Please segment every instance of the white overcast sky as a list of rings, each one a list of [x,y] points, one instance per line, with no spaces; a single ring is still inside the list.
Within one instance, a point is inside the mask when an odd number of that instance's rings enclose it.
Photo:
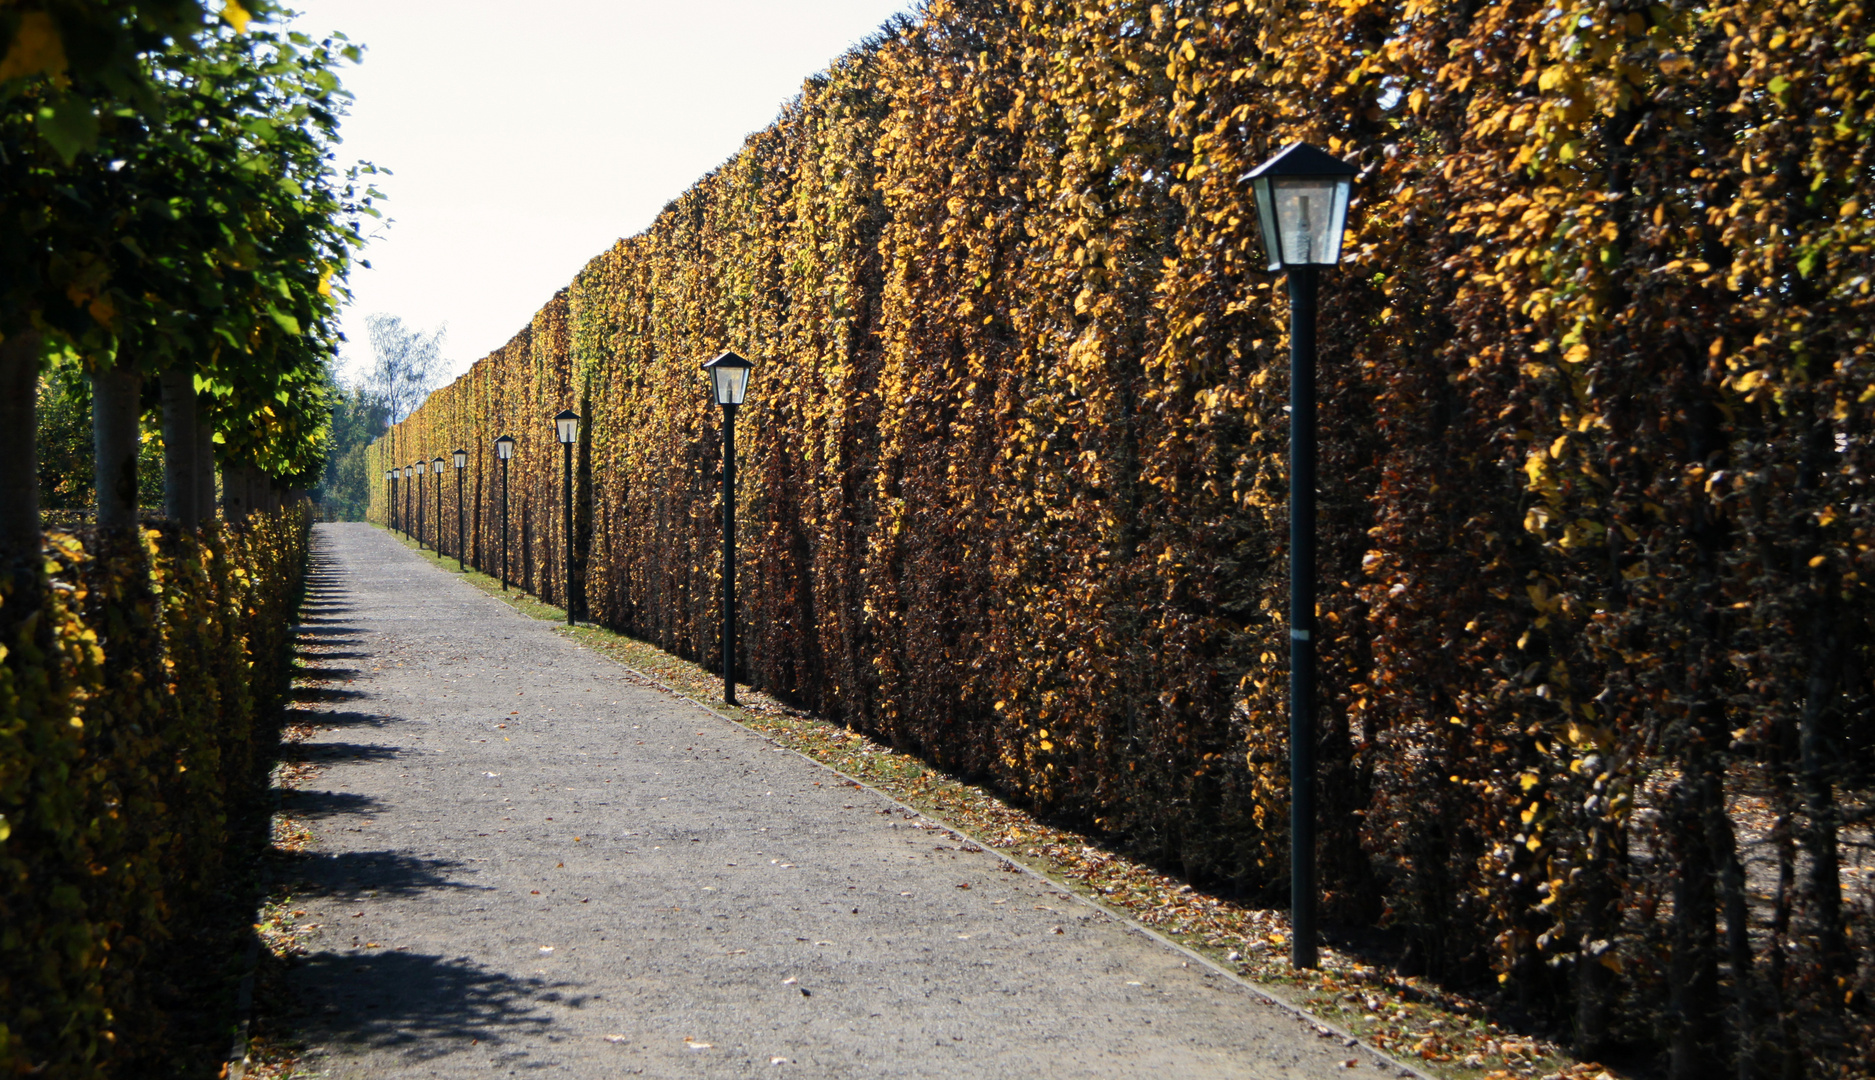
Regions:
[[[444,350],[452,376],[508,341],[583,264],[621,237],[641,232],[664,205],[737,151],[746,135],[767,126],[806,79],[899,12],[911,9],[911,0],[710,0],[704,3],[580,0],[538,6],[480,0],[445,4],[395,0],[288,0],[301,13],[293,25],[311,34],[338,30],[367,48],[363,64],[343,70],[344,83],[356,98],[343,130],[340,161],[368,159],[395,174],[379,178],[391,224],[365,251],[372,267],[352,272],[353,303],[344,319],[347,372],[369,360],[363,315],[386,311],[423,330],[447,323]]]

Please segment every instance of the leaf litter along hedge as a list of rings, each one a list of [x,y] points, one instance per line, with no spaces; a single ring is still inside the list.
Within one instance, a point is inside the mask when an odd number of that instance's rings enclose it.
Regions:
[[[577,409],[573,604],[593,619],[694,658],[717,652],[718,419],[696,367],[727,346],[760,363],[740,423],[744,675],[753,683],[1058,812],[1090,820],[1196,879],[1275,897],[1286,887],[1285,298],[1266,272],[1244,172],[1292,139],[1309,139],[1361,165],[1346,260],[1322,292],[1322,884],[1335,919],[1394,928],[1412,969],[1497,993],[1589,1054],[1664,1054],[1675,1074],[1871,1068],[1870,724],[1871,360],[1875,23],[1863,3],[1057,3],[931,2],[809,81],[779,119],[632,237],[596,258],[518,334],[378,443],[384,466],[472,448],[463,539],[476,566],[498,573],[501,501],[492,438],[514,435],[510,566],[523,589],[565,603],[559,450],[548,417]],[[425,488],[426,526],[454,551],[455,484]]]
[[[189,535],[152,527],[110,540],[51,535],[43,573],[12,580],[0,602],[0,624],[9,628],[0,662],[0,1050],[0,1073],[65,1077],[163,1075],[176,1066],[181,1028],[199,1024],[204,1001],[179,999],[175,985],[183,969],[220,969],[209,921],[241,867],[229,863],[228,852],[242,850],[236,830],[264,799],[274,731],[270,720],[291,679],[291,642],[308,559],[309,518],[296,508]],[[32,611],[6,610],[36,592],[39,602]]]

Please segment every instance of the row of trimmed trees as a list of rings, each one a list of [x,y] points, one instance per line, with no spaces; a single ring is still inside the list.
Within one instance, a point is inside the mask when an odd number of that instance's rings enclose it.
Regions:
[[[231,1000],[223,963],[252,929],[251,852],[267,842],[267,791],[309,553],[307,516],[296,506],[275,513],[283,488],[306,486],[326,456],[338,303],[374,197],[362,167],[342,172],[332,162],[346,97],[334,72],[359,52],[346,42],[267,29],[260,4],[201,0],[10,0],[0,7],[0,430],[9,440],[0,458],[0,1074],[74,1078],[207,1074],[225,1052]],[[34,438],[48,431],[61,463],[92,476],[97,527],[83,537],[45,534]],[[147,415],[161,414],[162,469],[139,476]],[[139,489],[161,483],[166,523],[141,527]],[[217,486],[231,528],[201,528],[214,513]],[[84,479],[57,476],[68,499]]]
[[[212,514],[217,462],[226,512],[237,519],[311,479],[322,465],[332,403],[327,363],[337,350],[336,314],[366,218],[376,216],[370,166],[336,169],[332,152],[347,100],[335,70],[361,53],[340,35],[321,40],[265,27],[266,7],[225,3],[213,17],[202,0],[161,0],[99,7],[55,0],[8,7],[0,19],[0,216],[0,426],[27,440],[26,451],[0,458],[0,561],[30,567],[41,545],[38,483],[31,450],[40,377],[53,365],[81,365],[91,384],[97,526],[110,530],[135,523],[140,419],[161,402],[166,517],[190,529]]]

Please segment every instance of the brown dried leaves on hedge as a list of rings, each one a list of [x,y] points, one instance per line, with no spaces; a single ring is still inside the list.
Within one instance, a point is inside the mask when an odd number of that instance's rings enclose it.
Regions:
[[[1875,779],[1869,613],[1875,455],[1875,219],[1865,201],[1875,153],[1875,22],[1861,0],[1611,4],[1413,0],[1333,3],[936,0],[808,82],[779,119],[637,235],[595,258],[521,333],[381,442],[390,463],[515,435],[515,577],[557,603],[570,562],[577,607],[685,657],[717,650],[718,422],[695,365],[727,346],[762,362],[740,423],[746,675],[814,711],[1111,831],[1199,880],[1278,893],[1286,871],[1285,300],[1267,273],[1243,173],[1289,139],[1308,138],[1361,166],[1346,262],[1325,294],[1321,331],[1322,880],[1332,918],[1397,927],[1431,976],[1546,1016],[1586,1054],[1626,1045],[1679,1054],[1682,1070],[1777,1070],[1800,1059],[1865,1070],[1875,965],[1858,819]],[[470,478],[470,557],[492,570],[500,533],[497,476],[485,451]],[[560,544],[561,459],[545,418],[578,409],[573,557]],[[1772,829],[1740,828],[1727,811],[1743,796],[1767,800]]]

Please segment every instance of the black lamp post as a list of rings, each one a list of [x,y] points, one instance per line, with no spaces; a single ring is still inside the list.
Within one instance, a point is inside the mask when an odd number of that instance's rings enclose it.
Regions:
[[[457,537],[459,572],[466,569],[464,558],[464,517],[463,494],[464,471],[468,456],[466,450],[459,448],[452,452],[452,459],[457,481]]]
[[[422,526],[422,518],[421,487],[420,483],[413,483],[413,473],[420,476],[421,466],[413,465],[404,467],[404,473],[407,510],[412,499],[416,500],[415,515],[407,523],[406,536],[412,536],[412,526],[414,526],[414,536],[419,542],[420,550],[423,545],[421,530]]]
[[[443,497],[441,477],[445,467],[445,460],[439,456],[432,460],[432,470],[436,480],[435,487],[436,492],[432,540],[434,549],[439,555],[443,554],[441,541],[443,533]]]
[[[714,399],[723,409],[722,436],[723,463],[722,470],[723,553],[722,569],[723,605],[722,628],[722,657],[725,704],[736,705],[735,686],[736,659],[735,646],[737,635],[735,586],[735,452],[734,439],[736,411],[744,399],[753,363],[729,350],[702,366],[710,377]]]
[[[1352,182],[1358,169],[1314,146],[1296,142],[1246,175],[1253,189],[1271,271],[1286,271],[1290,303],[1291,377],[1290,493],[1291,555],[1290,640],[1290,705],[1292,916],[1292,967],[1318,967],[1316,915],[1315,713],[1315,506],[1316,469],[1315,330],[1319,269],[1339,261]]]
[[[385,473],[387,484],[387,523],[394,532],[398,528],[397,500],[397,469],[387,469]]]
[[[573,520],[571,468],[573,443],[577,440],[579,419],[577,414],[569,410],[564,410],[554,418],[557,439],[563,445],[563,517],[565,600],[568,626],[575,625],[573,595]]]
[[[500,462],[502,491],[501,498],[501,528],[502,532],[501,555],[501,583],[504,593],[508,588],[509,583],[508,556],[508,462],[513,457],[515,440],[507,434],[495,439],[496,456]]]

